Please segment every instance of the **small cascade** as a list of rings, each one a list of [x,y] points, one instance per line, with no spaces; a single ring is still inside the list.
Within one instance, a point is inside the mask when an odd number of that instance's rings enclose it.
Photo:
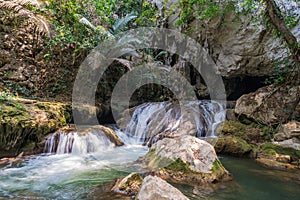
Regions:
[[[225,106],[217,102],[211,101],[192,101],[180,106],[176,104],[168,102],[154,103],[145,103],[136,108],[129,123],[126,128],[125,132],[131,142],[131,143],[138,144],[148,142],[152,143],[166,134],[172,134],[169,136],[181,135],[185,134],[194,135],[200,138],[203,137],[216,137],[216,129],[217,125],[225,120]]]
[[[95,152],[104,150],[115,146],[106,136],[103,132],[95,130],[91,130],[87,132],[83,133],[79,133],[75,131],[67,132],[61,130],[56,132],[47,138],[46,141],[44,149],[44,153],[52,153],[61,154],[68,153],[79,154],[83,154]]]

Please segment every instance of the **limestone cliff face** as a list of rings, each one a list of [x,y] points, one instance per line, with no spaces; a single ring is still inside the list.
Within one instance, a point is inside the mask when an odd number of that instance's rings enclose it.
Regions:
[[[251,76],[267,76],[273,73],[272,61],[276,59],[286,57],[289,53],[288,49],[286,49],[279,39],[275,38],[273,31],[267,28],[260,22],[253,22],[249,16],[237,15],[233,13],[228,13],[224,17],[213,20],[209,20],[206,24],[199,24],[199,22],[193,22],[196,29],[197,40],[202,44],[208,48],[210,53],[217,65],[218,72],[224,77]],[[204,29],[199,27],[204,26]]]

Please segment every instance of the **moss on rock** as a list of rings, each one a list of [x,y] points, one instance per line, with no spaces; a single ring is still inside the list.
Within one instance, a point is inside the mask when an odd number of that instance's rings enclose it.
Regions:
[[[14,97],[9,97],[0,100],[0,110],[1,108],[0,117],[0,158],[3,157],[16,156],[20,151],[27,150],[33,146],[32,142],[36,143],[34,147],[30,152],[37,148],[37,143],[41,141],[44,135],[54,131],[63,126],[71,119],[66,116],[71,116],[67,111],[68,105],[61,103],[44,102],[40,102],[35,100],[30,100]],[[22,148],[26,146],[25,149]]]
[[[234,136],[223,136],[217,140],[215,147],[216,152],[218,153],[236,156],[249,156],[253,150],[253,145],[248,144],[244,139]]]
[[[285,148],[277,145],[270,142],[266,143],[265,143],[260,146],[260,150],[261,154],[265,154],[270,156],[273,157],[277,155],[275,154],[289,155],[291,157],[291,161],[298,161],[300,158],[300,151],[292,148]]]
[[[206,183],[213,183],[231,179],[230,175],[222,165],[218,159],[213,148],[210,144],[195,137],[190,136],[188,137],[184,137],[172,139],[165,138],[154,145],[152,147],[146,155],[141,159],[150,170],[152,174],[160,177],[166,180],[182,184],[199,185]]]
[[[127,176],[123,178],[117,180],[116,184],[115,184],[111,190],[117,193],[125,194],[130,196],[135,195],[138,193],[142,184],[143,180],[142,176],[136,173],[132,173]]]
[[[226,121],[219,127],[223,129],[222,130],[218,130],[220,134],[226,136],[226,135],[230,135],[235,136],[242,139],[248,143],[255,144],[263,142],[268,135],[270,135],[270,129],[268,126],[262,125],[257,124],[253,122],[249,122],[248,124],[244,124],[238,121]]]

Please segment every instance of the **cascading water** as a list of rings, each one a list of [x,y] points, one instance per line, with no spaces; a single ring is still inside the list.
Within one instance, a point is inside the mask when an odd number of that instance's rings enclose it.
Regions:
[[[203,137],[216,137],[215,133],[217,125],[225,120],[225,107],[220,103],[212,101],[192,101],[180,106],[176,104],[164,102],[158,103],[146,103],[136,108],[124,132],[128,135],[130,143],[138,143],[140,144],[146,142],[154,138],[155,143],[155,137],[160,137],[164,134],[172,133],[178,135],[185,135],[187,134],[194,135],[200,138]]]
[[[44,151],[46,154],[35,156],[21,163],[14,166],[8,166],[0,168],[0,197],[15,199],[89,199],[87,195],[97,187],[100,183],[109,181],[117,177],[124,176],[131,172],[144,170],[135,162],[141,156],[145,155],[148,149],[138,144],[140,144],[159,134],[192,134],[202,137],[202,136],[211,137],[215,135],[215,128],[218,123],[224,120],[224,110],[221,105],[215,102],[201,101],[187,103],[181,106],[166,102],[158,103],[149,103],[139,106],[135,111],[130,122],[125,131],[117,130],[116,133],[126,145],[120,146],[116,146],[114,142],[104,132],[94,128],[88,129],[84,132],[76,131],[59,131],[48,137],[45,144]]]
[[[62,154],[66,153],[83,154],[95,152],[114,147],[114,144],[101,132],[94,130],[91,131],[84,134],[78,134],[80,133],[74,131],[72,132],[66,133],[62,131],[59,131],[53,134],[49,137],[47,138],[44,149],[44,153],[51,153]]]

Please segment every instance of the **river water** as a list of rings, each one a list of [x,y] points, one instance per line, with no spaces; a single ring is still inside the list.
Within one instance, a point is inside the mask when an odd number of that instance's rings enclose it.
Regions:
[[[132,172],[143,172],[144,169],[135,162],[140,157],[147,153],[148,148],[141,145],[155,133],[166,132],[181,129],[180,124],[188,125],[189,121],[194,121],[197,126],[192,126],[197,132],[198,137],[214,137],[215,126],[224,120],[223,108],[218,104],[206,102],[193,102],[184,106],[187,110],[178,115],[178,109],[166,103],[145,104],[135,111],[125,131],[116,131],[120,138],[126,144],[121,147],[115,147],[104,135],[101,131],[92,130],[88,133],[83,135],[76,132],[67,133],[57,132],[48,138],[45,147],[45,154],[34,156],[22,161],[0,166],[0,199],[56,199],[60,200],[67,199],[103,199],[107,200],[120,199],[120,197],[108,192],[114,179],[128,174]],[[264,199],[281,200],[286,199],[293,200],[300,199],[300,182],[294,174],[262,168],[252,160],[228,157],[220,157],[221,161],[224,165],[233,175],[234,181],[223,183],[213,190],[176,185],[181,190],[191,199],[232,200],[253,200]],[[185,117],[188,112],[192,119]]]
[[[86,156],[70,154],[42,155],[33,157],[23,162],[0,168],[0,199],[97,199],[101,199],[102,191],[94,192],[101,184],[110,182],[117,177],[124,176],[131,172],[141,170],[139,165],[135,164],[134,160],[146,153],[147,149],[139,146],[127,146],[118,148],[101,153],[87,154]],[[194,188],[176,185],[180,189],[191,199],[231,200],[235,199],[240,200],[266,199],[279,200],[287,199],[288,200],[299,199],[300,195],[299,184],[300,180],[295,181],[290,173],[274,170],[265,169],[256,164],[253,160],[247,159],[227,157],[220,157],[221,161],[224,165],[234,176],[234,181],[223,183],[221,187],[215,191],[211,192],[203,191],[199,190],[196,196],[193,192]],[[115,195],[107,196],[107,193],[105,199],[115,199]]]

